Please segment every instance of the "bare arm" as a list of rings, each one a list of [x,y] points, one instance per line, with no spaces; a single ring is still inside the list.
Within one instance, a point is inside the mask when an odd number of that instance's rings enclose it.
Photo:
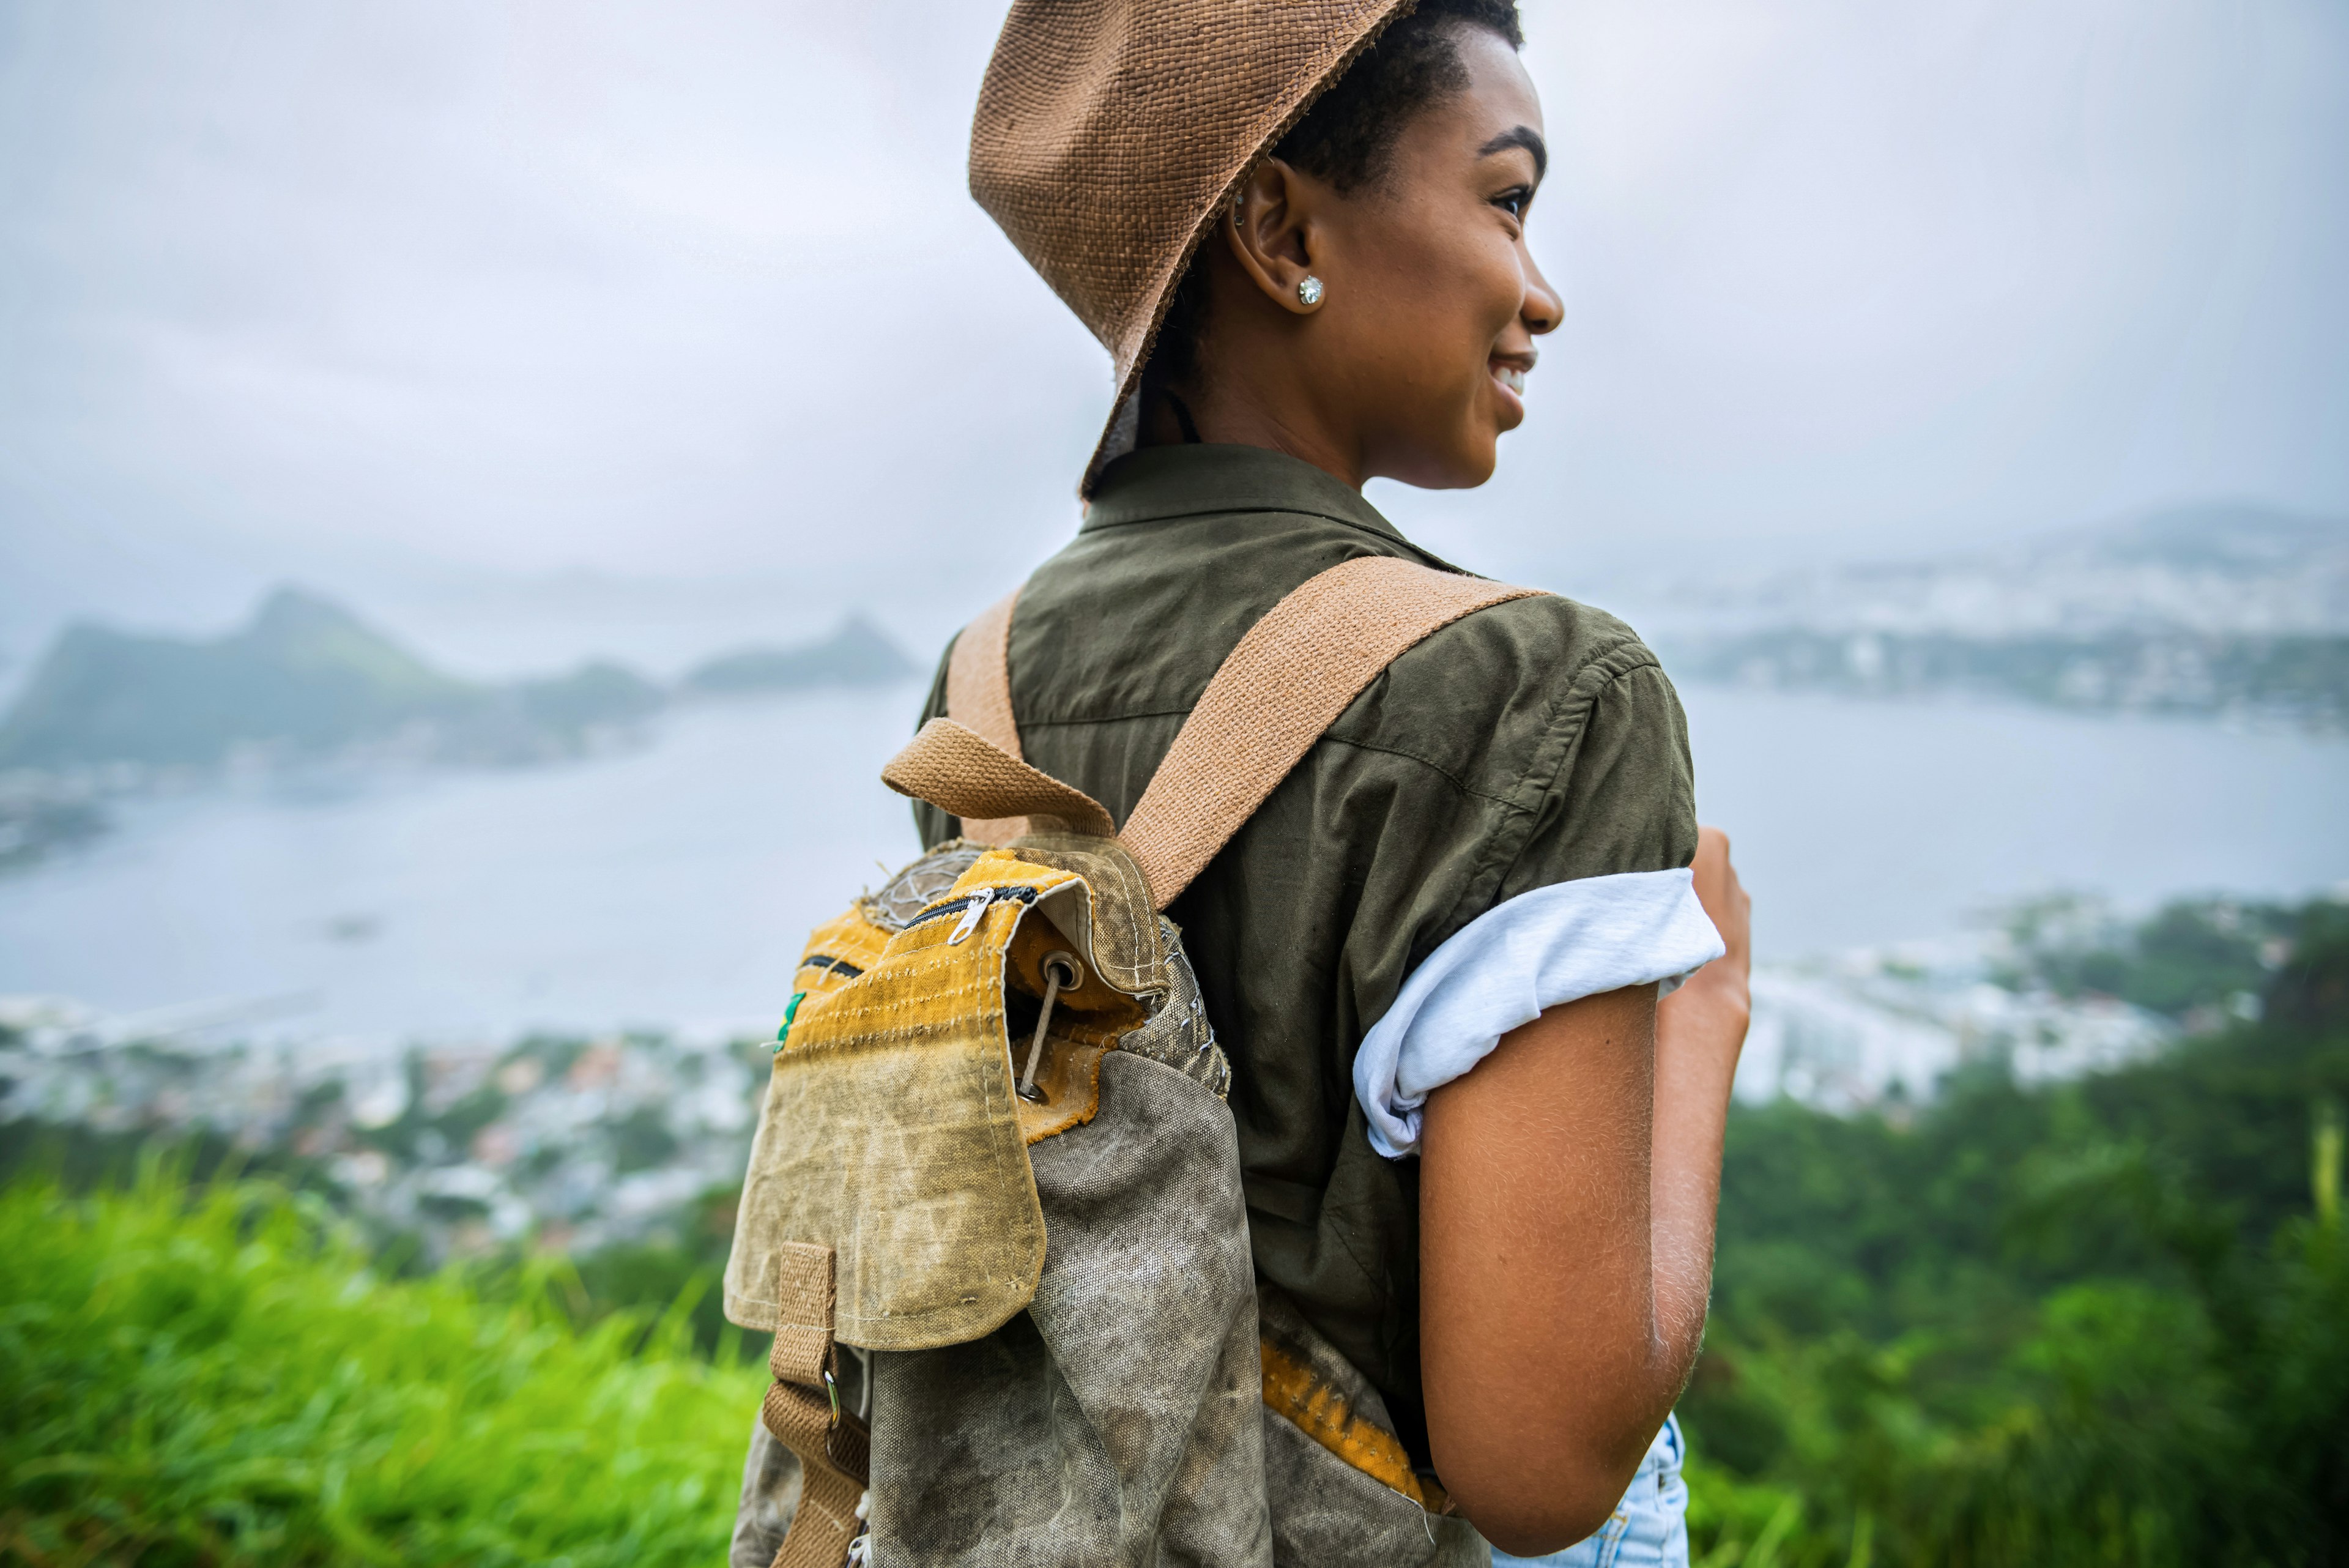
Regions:
[[[1683,1386],[1704,1325],[1727,1094],[1746,1027],[1747,900],[1729,863],[1726,837],[1704,829],[1695,866],[1698,892],[1730,951],[1660,1006],[1647,986],[1564,1003],[1509,1034],[1475,1070],[1430,1096],[1422,1129],[1422,1364],[1435,1466],[1460,1507],[1495,1545],[1521,1554],[1554,1551],[1588,1535],[1614,1506]]]
[[[1750,1018],[1750,901],[1730,860],[1728,838],[1717,829],[1705,828],[1693,870],[1699,898],[1725,940],[1724,958],[1708,965],[1659,1006],[1651,1196],[1659,1314],[1667,1333],[1684,1337],[1687,1348],[1672,1394],[1676,1401],[1702,1336],[1709,1297],[1724,1131],[1732,1085]]]

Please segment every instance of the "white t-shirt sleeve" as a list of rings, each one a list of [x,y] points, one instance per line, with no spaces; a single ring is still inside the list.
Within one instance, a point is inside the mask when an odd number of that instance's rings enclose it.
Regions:
[[[1354,1089],[1368,1118],[1371,1143],[1382,1156],[1399,1158],[1418,1152],[1423,1106],[1429,1092],[1465,1074],[1496,1047],[1502,1035],[1564,1002],[1638,984],[1659,983],[1664,994],[1726,950],[1693,890],[1691,870],[1683,868],[1582,878],[1535,888],[1495,907],[1446,940],[1408,978],[1395,1002],[1364,1038],[1354,1063]]]

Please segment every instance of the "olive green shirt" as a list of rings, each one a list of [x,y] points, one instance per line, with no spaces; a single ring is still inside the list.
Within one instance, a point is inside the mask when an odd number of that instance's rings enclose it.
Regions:
[[[1231,1092],[1257,1266],[1378,1386],[1415,1462],[1427,1463],[1418,1336],[1417,1165],[1374,1153],[1351,1085],[1354,1052],[1417,964],[1474,919],[1524,891],[1576,877],[1686,867],[1696,847],[1692,775],[1682,707],[1652,654],[1620,620],[1559,597],[1531,597],[1485,608],[1433,634],[1371,682],[1168,911],[1184,932],[1213,1024],[1234,1068]],[[1107,470],[1075,540],[1041,566],[1020,591],[1009,643],[1012,699],[1021,746],[1029,762],[1127,817],[1212,675],[1248,628],[1292,588],[1343,560],[1376,555],[1447,565],[1411,544],[1355,491],[1308,463],[1262,448],[1193,445],[1141,449]],[[953,836],[954,821],[926,805],[916,811],[926,845]],[[944,711],[944,661],[923,718]]]

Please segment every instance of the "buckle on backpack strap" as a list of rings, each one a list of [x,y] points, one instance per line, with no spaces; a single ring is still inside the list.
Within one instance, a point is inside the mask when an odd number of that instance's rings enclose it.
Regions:
[[[847,1563],[856,1539],[865,1532],[866,1490],[869,1484],[869,1435],[861,1422],[843,1417],[834,1368],[836,1350],[832,1334],[836,1304],[836,1257],[830,1247],[785,1241],[777,1251],[773,1286],[779,1321],[769,1366],[774,1377],[761,1407],[761,1420],[771,1435],[800,1457],[802,1478],[801,1503],[775,1562],[829,1565]],[[825,1402],[817,1402],[812,1385],[820,1380]]]

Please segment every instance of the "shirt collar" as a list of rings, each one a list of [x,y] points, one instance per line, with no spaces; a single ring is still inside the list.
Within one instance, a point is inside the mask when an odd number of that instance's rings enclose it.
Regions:
[[[1084,534],[1116,526],[1196,515],[1235,513],[1292,512],[1325,517],[1408,545],[1399,531],[1360,494],[1328,472],[1302,460],[1270,449],[1234,444],[1181,444],[1141,448],[1116,460],[1102,473],[1080,531]]]

